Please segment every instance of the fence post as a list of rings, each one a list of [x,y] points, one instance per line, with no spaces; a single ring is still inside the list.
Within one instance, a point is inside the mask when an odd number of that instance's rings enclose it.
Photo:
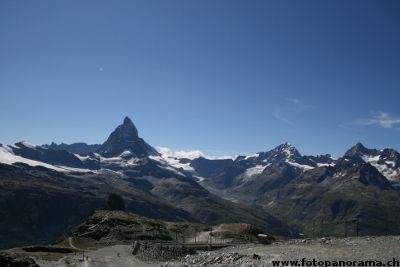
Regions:
[[[313,220],[313,229],[312,227],[313,231],[313,238],[315,241],[315,220]]]
[[[321,223],[321,239],[323,236],[323,232],[324,228],[323,230],[323,224],[324,220],[322,218]]]
[[[359,217],[357,217],[356,222],[356,235],[358,238],[359,234]]]

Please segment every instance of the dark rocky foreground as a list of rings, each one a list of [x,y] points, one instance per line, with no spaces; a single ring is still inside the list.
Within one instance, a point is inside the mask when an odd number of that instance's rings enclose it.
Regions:
[[[15,253],[0,252],[0,266],[3,267],[38,267],[40,266],[36,264],[34,259],[26,255]]]
[[[203,267],[208,266],[231,267],[238,267],[273,266],[273,261],[297,261],[301,267],[301,260],[305,259],[305,266],[326,266],[317,264],[321,262],[330,262],[333,267],[335,262],[343,261],[346,266],[389,266],[387,262],[400,262],[400,236],[388,236],[374,237],[327,238],[312,240],[291,240],[274,242],[270,245],[252,244],[238,245],[212,251],[198,251],[192,255],[183,253],[182,257],[171,259],[168,255],[164,260],[157,249],[151,248],[141,251],[139,255],[132,255],[133,245],[115,245],[92,251],[83,251],[67,254],[57,260],[50,261],[34,258],[35,264],[42,267],[73,267],[87,266],[106,267],[110,266],[117,267],[139,266],[156,267]],[[17,266],[37,266],[33,265],[13,265]],[[293,262],[287,266],[292,266],[296,263]],[[317,265],[312,265],[314,260]],[[260,256],[255,259],[254,255]]]

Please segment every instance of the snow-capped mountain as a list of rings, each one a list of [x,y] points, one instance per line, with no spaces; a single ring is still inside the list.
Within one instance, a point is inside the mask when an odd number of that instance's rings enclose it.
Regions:
[[[250,156],[240,156],[236,158],[236,161],[240,161],[244,160],[251,163],[254,163],[258,165],[265,165],[269,163],[278,162],[284,160],[293,160],[297,158],[302,157],[301,156],[297,149],[289,143],[285,141],[285,143],[278,146],[272,150],[267,152],[259,152],[254,155]]]
[[[69,171],[77,169],[82,169],[95,168],[90,160],[82,160],[77,156],[64,150],[55,150],[49,149],[39,146],[33,145],[27,142],[20,142],[13,145],[0,145],[0,163],[9,164],[22,163],[26,164],[30,166],[41,166],[46,168],[55,170],[60,171]]]
[[[306,228],[317,219],[331,224],[331,234],[340,234],[341,228],[335,230],[334,225],[340,224],[349,217],[355,218],[360,217],[369,233],[379,233],[386,220],[394,220],[389,214],[395,214],[400,211],[399,204],[398,175],[399,171],[398,166],[399,153],[392,149],[379,150],[366,148],[359,143],[350,149],[340,159],[333,159],[330,155],[320,156],[303,156],[286,142],[271,151],[248,157],[239,157],[234,164],[216,176],[202,181],[201,184],[214,193],[225,198],[262,207],[278,217],[295,223],[300,228]]]
[[[315,218],[328,219],[339,225],[346,216],[363,216],[374,223],[364,223],[379,234],[383,222],[389,215],[399,211],[400,157],[398,152],[389,148],[383,150],[367,149],[359,143],[337,160],[328,155],[304,156],[293,146],[286,142],[267,152],[260,152],[250,156],[240,156],[235,159],[181,158],[161,156],[154,148],[139,137],[138,130],[128,117],[114,130],[106,141],[94,151],[87,153],[72,153],[55,146],[36,146],[23,141],[12,145],[0,145],[0,170],[2,186],[0,190],[0,211],[9,215],[9,226],[21,219],[18,214],[34,212],[44,216],[54,208],[53,203],[63,206],[70,213],[54,218],[53,224],[63,225],[69,221],[73,224],[102,201],[109,193],[117,192],[124,197],[133,211],[153,218],[197,220],[209,223],[217,223],[225,221],[245,221],[263,225],[268,222],[272,225],[283,223],[262,211],[259,208],[301,228],[305,227]],[[36,203],[52,203],[46,210],[40,205],[25,207],[23,202]],[[69,149],[94,149],[81,143],[76,146],[64,145]],[[258,209],[229,202],[223,199],[254,206]],[[79,216],[72,220],[73,210],[79,210]],[[374,206],[385,212],[377,215]],[[9,203],[19,203],[17,210]],[[31,221],[25,223],[38,225],[39,221]],[[56,195],[59,200],[52,202]],[[44,218],[40,223],[47,224]],[[86,206],[81,203],[92,203]]]
[[[382,150],[372,149],[365,148],[361,143],[357,143],[355,146],[350,149],[344,154],[344,158],[353,158],[369,163],[373,166],[383,175],[390,181],[400,187],[400,154],[395,150],[390,148],[386,148]]]
[[[123,123],[116,128],[110,135],[106,142],[99,146],[94,153],[90,153],[86,155],[82,155],[77,153],[70,153],[65,150],[59,149],[54,150],[46,147],[33,145],[27,142],[20,142],[13,145],[0,145],[0,163],[11,164],[18,162],[24,163],[33,166],[41,166],[59,171],[78,171],[82,172],[95,171],[99,171],[102,169],[110,169],[114,170],[125,169],[136,166],[139,164],[141,158],[151,156],[160,158],[160,154],[152,147],[139,137],[137,129],[129,117],[126,117]]]
[[[136,127],[127,116],[122,125],[118,126],[96,152],[84,155],[33,145],[26,142],[20,142],[13,145],[0,145],[0,213],[2,217],[0,232],[0,248],[33,244],[46,244],[78,224],[92,211],[101,207],[111,193],[117,193],[123,197],[128,210],[151,218],[175,221],[189,220],[215,224],[226,222],[247,222],[268,229],[272,233],[283,235],[291,235],[282,222],[267,213],[250,206],[230,202],[212,194],[192,179],[186,176],[182,170],[173,166],[139,136]]]
[[[112,132],[107,140],[96,152],[104,157],[110,158],[111,157],[121,156],[125,157],[156,156],[161,156],[158,152],[141,138],[139,138],[138,131],[137,129],[129,117],[126,117],[122,125],[120,125]]]

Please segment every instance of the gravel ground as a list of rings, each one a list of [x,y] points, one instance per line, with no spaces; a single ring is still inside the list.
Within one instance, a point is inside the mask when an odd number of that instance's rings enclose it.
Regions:
[[[282,260],[294,261],[298,260],[300,265],[302,259],[306,258],[305,266],[314,266],[312,261],[315,259],[317,267],[319,261],[380,261],[385,264],[395,258],[400,264],[400,237],[396,236],[388,237],[368,237],[333,239],[319,239],[315,241],[295,241],[278,243],[274,243],[270,245],[246,245],[227,248],[216,251],[199,253],[195,256],[191,256],[162,264],[163,267],[204,266],[238,266],[242,267],[257,266],[273,266],[272,261]],[[253,260],[254,253],[260,256],[260,260]],[[360,266],[358,262],[350,266]]]
[[[84,261],[82,253],[69,256],[56,262],[49,262],[37,260],[38,265],[44,267],[90,267],[94,266],[103,267],[133,267],[137,266],[152,267],[203,267],[207,266],[230,267],[241,266],[239,267],[272,266],[272,261],[278,260],[301,261],[304,257],[307,261],[304,266],[313,266],[311,260],[322,261],[380,261],[385,264],[388,261],[395,259],[400,262],[400,236],[386,236],[384,237],[361,237],[322,239],[318,239],[314,241],[304,240],[277,242],[270,245],[249,244],[226,248],[209,252],[199,252],[194,255],[187,255],[186,257],[164,262],[146,262],[139,260],[139,258],[131,254],[132,247],[125,245],[118,245],[105,248],[95,251],[85,253],[85,259]],[[254,254],[260,255],[260,259],[253,259]],[[350,266],[361,266],[357,263]]]
[[[94,251],[82,253],[78,253],[74,255],[69,256],[56,262],[52,261],[48,261],[38,260],[36,262],[39,266],[44,267],[129,267],[143,266],[146,267],[158,267],[161,263],[150,263],[144,262],[140,260],[135,256],[131,254],[132,250],[132,245],[116,245]]]

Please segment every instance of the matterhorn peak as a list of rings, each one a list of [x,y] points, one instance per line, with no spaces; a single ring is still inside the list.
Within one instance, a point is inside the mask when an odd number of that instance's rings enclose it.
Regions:
[[[146,143],[143,139],[139,138],[138,131],[136,127],[130,118],[126,116],[122,124],[117,127],[110,135],[106,142],[99,148],[97,152],[102,155],[106,157],[114,157],[120,155],[126,151],[130,151],[130,154],[138,156],[145,155],[145,156],[152,155],[158,155],[155,149]]]
[[[138,131],[136,127],[132,121],[128,116],[126,116],[122,125],[121,125],[117,127],[121,127],[122,131],[123,138],[133,141],[138,138],[139,138],[138,133]]]
[[[132,120],[128,117],[130,116],[126,116],[123,123],[125,125],[129,124],[133,124]]]

